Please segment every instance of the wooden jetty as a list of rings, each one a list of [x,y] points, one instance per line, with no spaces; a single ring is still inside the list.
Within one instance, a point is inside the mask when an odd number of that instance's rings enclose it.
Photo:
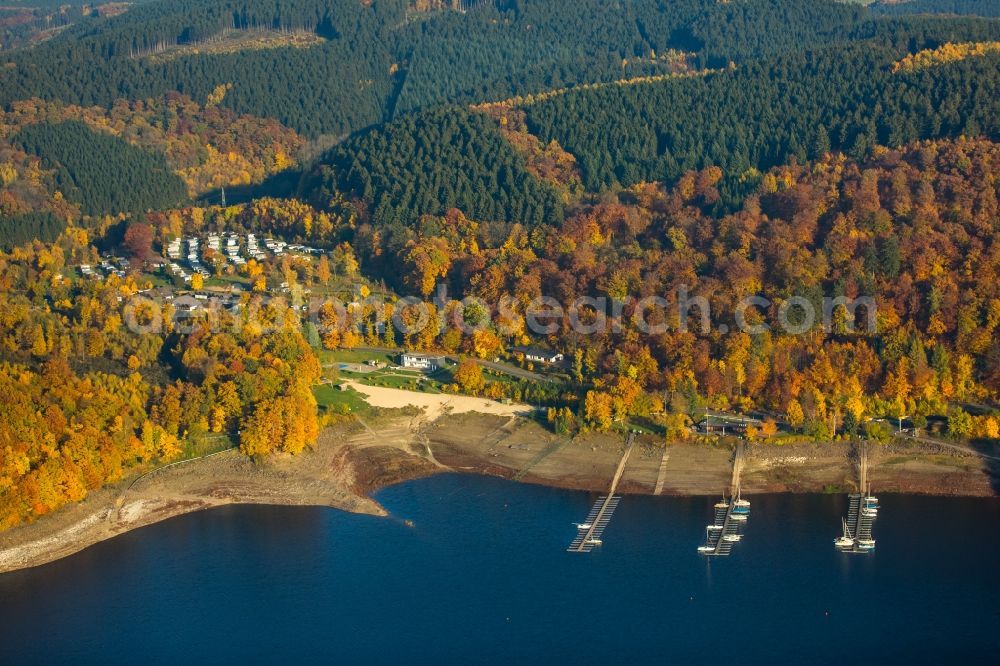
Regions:
[[[729,556],[734,545],[742,539],[742,527],[748,521],[750,503],[740,497],[740,476],[744,466],[746,454],[744,444],[741,440],[737,445],[733,461],[733,472],[729,490],[730,494],[728,501],[725,497],[714,505],[714,522],[706,527],[706,544],[697,549],[700,554],[708,556]]]
[[[875,542],[872,534],[872,530],[878,511],[878,499],[870,495],[870,489],[868,481],[869,459],[870,454],[868,442],[862,442],[857,447],[860,492],[848,495],[848,513],[844,523],[844,535],[834,541],[838,551],[861,554],[874,552]]]
[[[568,552],[589,552],[602,543],[601,537],[622,497],[615,495],[615,491],[622,476],[628,459],[634,445],[634,434],[630,434],[627,441],[626,448],[614,475],[607,495],[600,497],[593,506],[584,523],[578,525],[578,533],[568,548]]]

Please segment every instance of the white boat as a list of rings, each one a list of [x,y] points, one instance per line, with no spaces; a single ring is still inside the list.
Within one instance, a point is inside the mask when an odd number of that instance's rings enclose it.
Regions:
[[[842,523],[843,535],[834,540],[836,547],[841,548],[853,548],[855,544],[854,540],[847,525],[847,520],[842,518]]]
[[[875,540],[869,539],[865,540],[861,539],[857,541],[857,548],[864,550],[873,550],[875,547]]]
[[[729,506],[727,502],[723,501],[719,502],[714,505],[716,509],[728,509]]]
[[[722,530],[723,528],[722,526],[716,525],[709,525],[708,524],[707,529],[713,531]]]
[[[861,515],[867,517],[876,517],[878,513],[877,509],[865,507],[861,511]]]
[[[702,546],[698,547],[698,552],[701,553],[710,553],[715,551],[715,548],[708,546]]]
[[[722,537],[724,541],[731,542],[737,542],[741,540],[741,535],[737,534],[727,534]]]
[[[591,528],[593,524],[587,523],[574,523],[577,528],[581,530],[587,530]]]
[[[734,503],[734,506],[738,507],[742,507],[749,508],[750,506],[750,501],[741,499],[737,499]]]
[[[747,515],[743,514],[732,514],[730,517],[731,520],[739,522],[743,522],[747,521]]]
[[[867,496],[863,498],[865,503],[877,505],[879,502],[878,498],[873,496]]]
[[[601,539],[592,538],[585,541],[586,544],[591,545],[599,546],[603,544]]]

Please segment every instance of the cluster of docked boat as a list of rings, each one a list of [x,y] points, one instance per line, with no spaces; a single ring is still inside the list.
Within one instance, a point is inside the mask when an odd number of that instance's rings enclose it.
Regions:
[[[843,535],[834,540],[836,548],[843,551],[866,552],[874,551],[876,543],[874,539],[860,537],[852,533],[847,519],[842,519]],[[866,518],[868,526],[877,517],[879,502],[877,497],[867,495],[861,498],[859,527]],[[870,526],[868,532],[870,537]]]
[[[714,505],[717,518],[716,523],[706,526],[707,540],[706,545],[700,546],[697,551],[702,554],[716,553],[718,545],[722,542],[736,543],[740,541],[743,535],[738,532],[737,526],[747,522],[750,511],[750,502],[741,498],[737,498],[733,502],[731,511],[729,502],[725,500],[719,502]],[[723,517],[728,511],[728,518],[733,524],[729,525]]]

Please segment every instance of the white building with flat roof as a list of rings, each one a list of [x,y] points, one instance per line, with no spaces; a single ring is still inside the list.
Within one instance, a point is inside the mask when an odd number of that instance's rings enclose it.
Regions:
[[[405,352],[400,355],[400,365],[405,368],[417,369],[429,372],[434,372],[446,366],[446,360],[443,356]]]

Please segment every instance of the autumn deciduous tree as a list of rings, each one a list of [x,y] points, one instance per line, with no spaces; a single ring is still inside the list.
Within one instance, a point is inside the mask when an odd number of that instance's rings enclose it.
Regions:
[[[485,386],[485,382],[481,368],[478,363],[470,359],[466,359],[459,364],[454,373],[454,378],[459,387],[465,392],[475,394],[483,390]]]
[[[412,242],[407,248],[402,258],[407,269],[406,278],[407,285],[418,290],[421,295],[428,296],[432,293],[437,279],[446,276],[451,264],[451,259],[446,241],[437,237],[423,239],[420,243]]]
[[[665,432],[665,441],[669,443],[685,439],[689,434],[689,429],[691,422],[690,418],[685,414],[681,412],[672,412],[664,416],[662,421]]]
[[[276,451],[297,454],[315,442],[319,432],[315,400],[308,389],[295,391],[293,394],[259,402],[244,424],[240,434],[240,449],[244,454],[252,456],[265,456]]]
[[[598,430],[603,431],[610,429],[613,421],[613,408],[614,404],[612,396],[607,393],[600,391],[588,391],[585,397],[584,414],[585,420]]]
[[[153,230],[151,226],[145,223],[134,223],[129,225],[125,232],[123,242],[124,246],[132,256],[135,261],[143,263],[149,259],[152,253],[152,244],[154,236]]]
[[[328,258],[325,255],[320,258],[316,272],[316,278],[319,283],[325,285],[329,283],[332,275]]]
[[[802,426],[805,420],[805,415],[802,406],[798,400],[792,400],[789,404],[786,412],[786,416],[789,424],[794,428],[798,428]]]

